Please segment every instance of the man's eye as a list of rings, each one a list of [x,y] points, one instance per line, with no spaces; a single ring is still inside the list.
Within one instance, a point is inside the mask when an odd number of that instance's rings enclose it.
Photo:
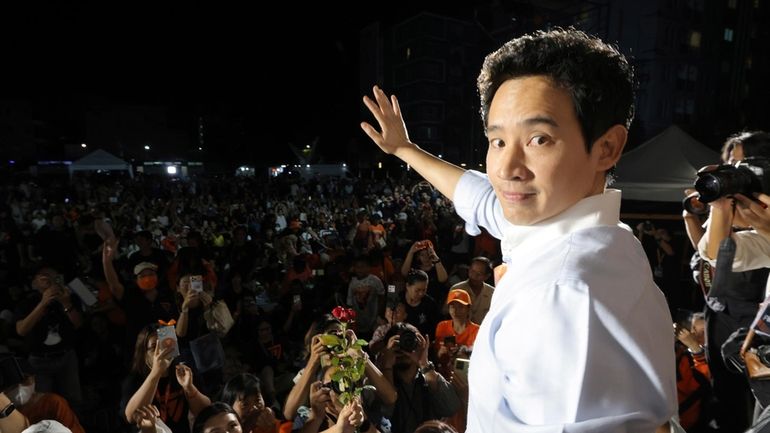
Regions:
[[[547,144],[551,141],[549,137],[544,135],[539,135],[532,137],[529,142],[529,143],[537,146],[541,146]]]
[[[505,146],[505,142],[503,140],[499,139],[493,139],[491,140],[490,141],[490,146],[494,148],[502,148]]]

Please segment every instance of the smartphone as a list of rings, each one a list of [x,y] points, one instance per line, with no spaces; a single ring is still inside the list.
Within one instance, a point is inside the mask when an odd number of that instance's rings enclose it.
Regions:
[[[17,385],[23,381],[23,373],[15,357],[10,354],[0,355],[0,389],[5,390],[16,385]]]
[[[97,303],[97,298],[79,278],[75,278],[67,284],[67,287],[79,297],[84,305],[91,307]]]
[[[297,294],[293,296],[293,302],[296,306],[297,305],[301,304],[301,295]]]
[[[454,364],[454,373],[457,375],[462,375],[467,379],[469,364],[470,360],[463,358],[456,358]]]
[[[201,293],[203,290],[203,279],[202,275],[194,275],[190,276],[190,290],[194,292]]]
[[[162,326],[157,329],[158,343],[156,344],[160,344],[161,349],[164,349],[168,347],[173,347],[172,356],[174,358],[178,357],[180,354],[177,338],[174,326]]]

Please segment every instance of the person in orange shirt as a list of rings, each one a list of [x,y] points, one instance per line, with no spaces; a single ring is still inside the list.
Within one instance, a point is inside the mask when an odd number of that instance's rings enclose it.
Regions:
[[[464,433],[467,424],[466,416],[468,400],[466,379],[454,376],[454,363],[457,358],[469,358],[480,326],[470,320],[470,307],[472,303],[469,293],[462,289],[454,289],[449,292],[446,301],[451,319],[439,322],[436,329],[435,337],[438,362],[437,370],[446,377],[452,377],[451,381],[463,404],[459,411],[446,420],[460,433]]]
[[[469,293],[462,289],[454,289],[449,292],[446,303],[448,307],[451,319],[439,322],[436,328],[435,341],[438,359],[449,361],[449,366],[453,365],[454,359],[458,357],[468,357],[471,353],[474,342],[480,326],[470,320],[470,307],[472,303]]]

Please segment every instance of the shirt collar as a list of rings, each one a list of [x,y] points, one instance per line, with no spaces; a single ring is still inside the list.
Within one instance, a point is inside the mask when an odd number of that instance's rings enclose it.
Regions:
[[[619,224],[619,214],[621,198],[621,191],[614,189],[608,189],[602,194],[593,195],[581,200],[566,210],[548,219],[529,226],[524,226],[509,224],[504,231],[501,247],[504,262],[509,262],[515,249],[530,241],[535,240],[539,243],[555,239],[582,229],[601,226],[615,226]]]

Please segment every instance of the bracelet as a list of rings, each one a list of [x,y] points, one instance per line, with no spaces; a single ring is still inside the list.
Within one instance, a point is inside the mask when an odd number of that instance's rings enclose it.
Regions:
[[[698,355],[703,354],[705,349],[704,349],[703,345],[699,345],[699,350],[695,351],[688,347],[688,352],[693,355]]]
[[[425,374],[431,371],[435,371],[435,367],[433,363],[434,362],[428,361],[427,365],[425,367],[421,367],[419,368],[419,372],[424,375]]]
[[[1,411],[0,412],[0,419],[2,419],[8,417],[16,408],[13,402],[11,402]]]

